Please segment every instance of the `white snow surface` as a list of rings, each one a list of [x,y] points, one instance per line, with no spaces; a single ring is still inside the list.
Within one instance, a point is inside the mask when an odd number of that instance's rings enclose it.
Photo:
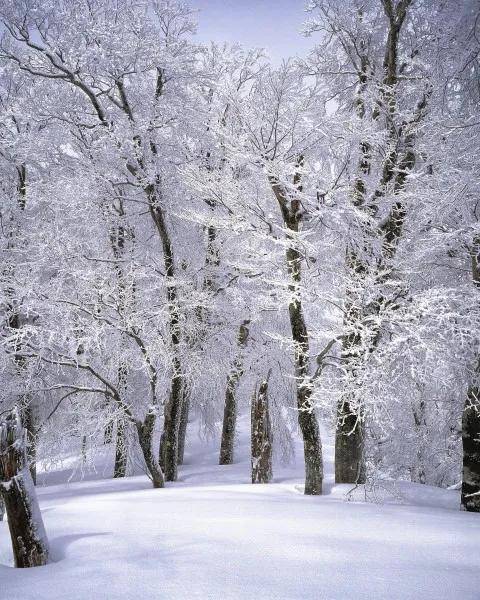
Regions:
[[[345,501],[345,494],[352,486],[334,486],[332,470],[333,447],[328,436],[324,448],[327,474],[323,497],[305,497],[301,492],[303,469],[301,446],[297,445],[296,463],[286,467],[275,465],[274,483],[267,485],[250,484],[248,424],[244,417],[237,446],[237,463],[218,467],[218,440],[201,441],[195,424],[191,423],[185,465],[181,468],[178,482],[154,491],[145,475],[118,480],[95,479],[37,487],[40,505],[51,548],[52,561],[48,566],[29,569],[14,569],[7,523],[0,523],[0,599],[21,600],[254,599],[297,599],[318,600],[351,599],[479,600],[480,596],[480,516],[459,511],[459,492],[406,483],[395,485],[402,498],[382,491],[382,503],[362,502],[363,492],[358,489],[355,501]]]

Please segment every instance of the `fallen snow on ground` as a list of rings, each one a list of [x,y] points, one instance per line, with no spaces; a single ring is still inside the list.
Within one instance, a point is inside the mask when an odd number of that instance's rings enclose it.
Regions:
[[[0,524],[0,599],[18,600],[254,599],[301,599],[314,600],[353,599],[478,600],[480,596],[480,516],[458,511],[459,492],[404,483],[395,487],[402,499],[383,490],[384,502],[380,504],[357,501],[364,496],[357,490],[355,502],[344,500],[349,487],[332,485],[332,446],[327,444],[324,449],[328,469],[323,497],[305,497],[301,492],[303,468],[300,452],[293,466],[275,468],[275,483],[268,485],[249,484],[248,437],[240,436],[236,465],[217,466],[218,442],[200,442],[192,424],[190,450],[178,482],[162,490],[153,490],[145,475],[118,480],[98,479],[38,487],[40,504],[52,550],[52,563],[42,568],[14,570],[6,522]]]

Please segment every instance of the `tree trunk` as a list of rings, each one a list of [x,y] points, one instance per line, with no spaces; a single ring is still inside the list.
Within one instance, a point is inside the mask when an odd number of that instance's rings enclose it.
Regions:
[[[480,390],[477,386],[471,385],[468,390],[462,417],[463,468],[461,502],[464,509],[473,512],[480,512]],[[470,253],[471,261],[472,280],[476,287],[480,289],[480,237],[476,237]],[[480,358],[476,366],[476,375],[480,374]]]
[[[309,373],[309,343],[308,332],[301,302],[301,265],[302,255],[294,244],[294,235],[289,234],[292,244],[286,251],[286,257],[287,269],[291,279],[289,287],[291,298],[289,305],[289,317],[294,347],[294,357],[296,384],[296,395],[298,415],[298,420],[304,444],[305,478],[305,488],[304,493],[308,495],[318,495],[322,494],[323,472],[323,463],[320,433],[316,416],[310,400],[312,391]],[[285,226],[294,234],[298,233],[302,215],[301,203],[285,189],[274,176],[269,176],[269,181],[279,205]],[[302,190],[300,173],[295,173],[293,183],[298,192]],[[298,163],[299,168],[303,163],[303,157],[299,156]]]
[[[49,548],[32,478],[28,467],[26,430],[22,426],[18,411],[14,410],[0,425],[0,490],[5,504],[12,543],[15,567],[23,567],[44,566],[48,561]]]
[[[364,427],[363,416],[357,402],[352,402],[352,390],[345,392],[338,402],[335,441],[335,483],[339,484],[346,483],[352,484],[365,483],[364,444]],[[355,386],[359,366],[367,341],[361,336],[363,315],[361,295],[367,267],[354,250],[348,249],[346,255],[346,269],[353,279],[352,288],[347,287],[345,307],[344,328],[344,333],[342,341],[342,359],[345,369],[349,374],[348,380]]]
[[[106,445],[111,444],[113,440],[114,420],[110,419],[106,424],[104,428],[104,444]]]
[[[114,478],[125,477],[127,464],[127,440],[126,431],[127,423],[124,418],[121,417],[116,420],[117,428],[116,432],[115,449]],[[126,363],[122,360],[118,369],[118,387],[121,391],[122,394],[126,392],[127,385],[128,369]],[[113,419],[112,421],[112,438],[113,436]]]
[[[316,416],[310,401],[312,391],[309,376],[309,344],[307,328],[299,293],[299,286],[301,279],[300,253],[294,248],[288,248],[287,253],[287,263],[293,282],[290,288],[292,296],[289,306],[289,315],[293,340],[295,345],[294,355],[297,395],[298,422],[301,430],[304,444],[305,482],[305,488],[304,493],[308,495],[318,495],[322,494],[323,474],[323,463],[320,433]]]
[[[337,416],[337,426],[335,440],[335,483],[354,483],[361,484],[365,483],[366,471],[364,457],[364,424],[359,415],[356,411],[352,411],[348,402],[345,400],[339,404]]]
[[[126,425],[125,419],[119,418],[117,421],[116,442],[115,453],[114,472],[113,477],[118,478],[125,477],[127,464],[127,448]]]
[[[183,397],[183,385],[182,376],[179,371],[180,364],[175,356],[174,359],[174,369],[176,373],[172,380],[171,389],[169,399],[165,406],[164,413],[164,431],[162,435],[160,449],[160,463],[164,472],[166,481],[176,481],[178,473],[178,447],[180,423],[182,413]]]
[[[235,435],[237,415],[237,408],[236,393],[239,381],[243,373],[242,362],[242,352],[247,343],[249,335],[248,319],[240,325],[237,341],[239,353],[234,362],[233,368],[227,378],[222,432],[219,461],[220,465],[233,464]]]
[[[462,505],[465,510],[473,512],[480,512],[480,389],[472,386],[468,391],[462,418],[463,465],[463,472],[461,498]]]
[[[29,468],[34,485],[36,484],[36,437],[35,414],[34,406],[30,396],[26,400],[27,403],[22,411],[22,418],[24,426],[27,431],[27,455]]]
[[[160,488],[164,487],[164,476],[160,466],[156,460],[152,451],[153,433],[155,421],[155,414],[148,414],[145,419],[144,424],[137,420],[136,427],[139,441],[146,467],[154,488]]]
[[[188,424],[190,404],[190,391],[185,383],[184,385],[183,392],[183,398],[182,407],[179,430],[178,441],[178,464],[182,465],[184,461],[184,453],[185,449],[186,435]]]
[[[252,398],[251,413],[251,469],[252,483],[270,483],[272,479],[272,432],[269,412],[268,391],[268,378],[261,383],[259,390],[255,392]]]

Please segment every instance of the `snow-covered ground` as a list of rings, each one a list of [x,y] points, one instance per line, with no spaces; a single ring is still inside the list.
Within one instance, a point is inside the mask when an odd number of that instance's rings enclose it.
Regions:
[[[49,566],[25,570],[13,568],[7,523],[0,523],[0,598],[9,600],[224,599],[301,599],[314,600],[347,599],[478,600],[480,596],[480,516],[458,511],[458,492],[405,483],[398,487],[402,500],[386,494],[384,504],[345,501],[346,486],[332,486],[332,446],[325,443],[327,474],[323,497],[305,497],[301,492],[303,466],[300,452],[294,465],[275,469],[275,482],[269,486],[249,484],[248,436],[240,435],[236,465],[218,467],[218,443],[199,441],[192,424],[186,464],[181,470],[180,481],[162,490],[153,490],[144,475],[119,480],[97,479],[38,487],[39,499],[54,558]],[[243,418],[242,431],[248,425]]]

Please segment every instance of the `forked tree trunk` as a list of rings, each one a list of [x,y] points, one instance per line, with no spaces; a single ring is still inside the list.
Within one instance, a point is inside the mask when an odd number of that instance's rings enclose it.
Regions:
[[[480,512],[480,389],[476,387],[470,387],[462,416],[463,467],[463,471],[461,497],[461,502],[464,509],[473,512]]]
[[[242,352],[247,343],[249,335],[248,321],[246,320],[240,326],[237,341],[239,353],[234,362],[233,368],[227,377],[223,422],[219,461],[220,465],[233,464],[235,436],[237,415],[237,404],[236,393],[239,381],[243,373],[243,363]]]
[[[384,74],[383,80],[378,90],[381,100],[376,105],[371,115],[373,121],[377,121],[385,110],[386,122],[387,146],[396,149],[387,151],[384,157],[379,184],[371,198],[367,199],[366,179],[371,175],[372,147],[369,141],[361,140],[359,170],[352,191],[353,204],[357,210],[362,211],[370,218],[379,210],[379,202],[390,186],[395,194],[402,192],[406,183],[407,175],[413,168],[416,159],[413,150],[416,135],[410,132],[401,139],[403,150],[399,152],[398,129],[395,125],[396,99],[396,86],[398,78],[398,49],[401,31],[412,0],[403,0],[399,2],[381,2],[388,22],[383,64]],[[337,424],[335,444],[335,483],[364,483],[366,477],[364,454],[365,436],[364,413],[348,392],[340,399],[337,409]],[[346,270],[354,280],[353,288],[358,287],[361,291],[347,290],[345,329],[343,352],[344,364],[350,380],[355,382],[358,367],[356,363],[361,362],[361,354],[375,350],[376,341],[363,339],[358,332],[364,329],[362,305],[362,298],[365,282],[372,273],[367,262],[357,254],[356,250],[350,247],[346,254]],[[374,277],[385,282],[389,277],[389,267],[402,234],[407,209],[399,198],[390,210],[390,214],[378,228],[382,236],[382,252],[380,264],[376,264],[377,273]],[[358,117],[364,119],[368,110],[364,95],[369,82],[370,72],[370,62],[365,43],[360,39],[358,49],[361,68],[359,73],[358,92],[355,104]],[[360,233],[364,250],[368,252],[372,239],[372,231],[364,228]],[[420,121],[429,96],[425,95],[416,108],[416,119]],[[374,305],[373,309],[376,313],[383,302],[381,297]],[[377,275],[383,272],[380,279]]]
[[[35,489],[28,465],[26,448],[27,440],[27,434],[21,423],[19,412],[14,409],[0,425],[0,489],[5,505],[13,550],[15,566],[23,568],[45,565],[48,561],[49,550],[48,543],[36,495]]]
[[[268,391],[268,377],[253,394],[251,408],[251,471],[252,483],[270,483],[272,479],[272,434],[269,410]]]

